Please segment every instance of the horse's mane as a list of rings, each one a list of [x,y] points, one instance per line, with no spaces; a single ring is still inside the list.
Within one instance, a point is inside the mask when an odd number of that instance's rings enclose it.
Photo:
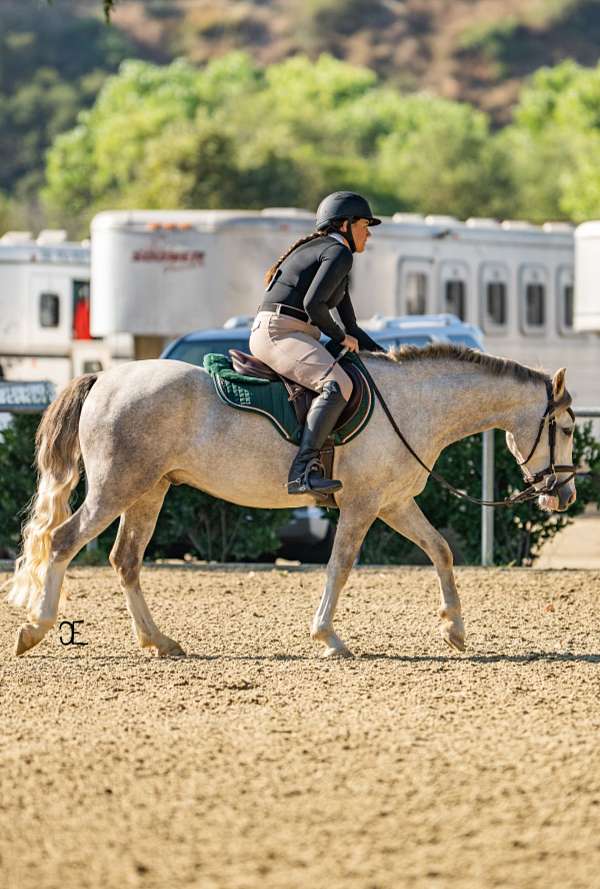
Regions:
[[[503,376],[510,375],[515,379],[521,382],[540,381],[544,382],[550,378],[545,372],[528,367],[512,360],[498,357],[478,351],[462,345],[446,343],[433,343],[424,347],[409,345],[394,347],[385,352],[374,352],[362,353],[366,357],[389,361],[400,364],[408,362],[426,360],[451,360],[478,365],[494,376]]]

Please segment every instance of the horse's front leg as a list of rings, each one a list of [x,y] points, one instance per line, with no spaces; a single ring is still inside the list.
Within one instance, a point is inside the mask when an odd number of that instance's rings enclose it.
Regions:
[[[324,656],[351,657],[351,652],[333,629],[333,618],[341,590],[345,584],[365,536],[376,515],[376,509],[368,510],[363,503],[341,508],[331,556],[328,563],[325,589],[311,626],[311,638],[325,644]]]
[[[379,513],[379,517],[395,530],[420,547],[428,556],[434,564],[439,578],[441,597],[441,607],[439,613],[442,619],[441,636],[448,644],[461,652],[465,650],[465,636],[460,601],[456,587],[453,570],[453,556],[447,541],[427,520],[413,499],[384,509]]]

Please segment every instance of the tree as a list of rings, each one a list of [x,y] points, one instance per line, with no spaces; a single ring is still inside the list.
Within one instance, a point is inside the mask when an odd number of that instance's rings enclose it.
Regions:
[[[262,69],[243,53],[232,53],[198,70],[182,60],[162,67],[139,61],[126,62],[103,87],[93,108],[79,115],[77,127],[57,137],[48,156],[45,201],[57,214],[92,213],[108,206],[260,207],[266,204],[316,206],[324,193],[348,187],[364,192],[383,213],[404,209],[471,214],[508,205],[510,197],[504,157],[492,147],[487,116],[465,105],[422,95],[406,96],[379,84],[374,73],[324,55],[314,62],[300,55]]]
[[[390,195],[396,195],[400,206],[426,213],[450,213],[460,218],[481,214],[501,215],[509,209],[511,204],[510,172],[505,157],[492,143],[487,116],[465,103],[454,102],[427,95],[404,97],[391,131],[379,138],[376,158],[381,184]]]
[[[0,158],[0,189],[19,198],[34,201],[43,177],[45,152],[57,135],[73,127],[79,110],[92,104],[104,79],[128,55],[136,51],[134,44],[117,29],[107,28],[101,21],[77,15],[69,5],[61,1],[53,9],[37,8],[32,14],[31,5],[15,0],[5,0],[0,6]]]
[[[536,221],[552,218],[565,218],[579,221],[600,215],[600,172],[597,161],[600,144],[600,64],[595,68],[584,68],[571,61],[566,61],[554,67],[540,69],[524,89],[514,116],[514,123],[497,137],[510,158],[519,214]]]

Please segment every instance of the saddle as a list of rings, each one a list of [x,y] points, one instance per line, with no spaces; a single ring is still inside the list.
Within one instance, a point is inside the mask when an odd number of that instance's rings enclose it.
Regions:
[[[288,394],[288,401],[292,404],[299,425],[303,427],[310,406],[317,393],[296,382],[283,377],[259,359],[251,355],[236,349],[230,349],[229,353],[234,371],[249,377],[254,377],[282,383]],[[337,422],[333,432],[339,430],[354,419],[362,404],[365,392],[366,381],[355,364],[348,362],[344,364],[344,370],[351,378],[353,385],[352,394]]]
[[[301,439],[309,407],[316,393],[282,376],[253,356],[232,348],[228,357],[220,353],[207,353],[203,359],[203,368],[211,376],[218,398],[235,409],[254,412],[268,420],[287,442],[298,445]],[[370,383],[362,372],[360,363],[353,356],[345,355],[341,364],[353,381],[353,392],[331,435],[320,452],[320,459],[328,475],[332,477],[334,448],[350,442],[367,426],[373,412],[375,396]],[[318,497],[319,505],[336,507],[334,497]],[[335,344],[328,344],[332,357],[336,357]]]

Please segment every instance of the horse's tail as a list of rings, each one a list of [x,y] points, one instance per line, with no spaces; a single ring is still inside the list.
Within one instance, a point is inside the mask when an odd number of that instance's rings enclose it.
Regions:
[[[27,520],[23,530],[22,552],[15,565],[15,574],[7,599],[11,604],[26,607],[31,613],[41,598],[45,575],[51,552],[51,532],[65,521],[71,513],[69,502],[70,496],[79,479],[79,462],[81,454],[79,439],[79,421],[83,404],[97,378],[97,374],[87,374],[74,379],[48,408],[45,412],[36,433],[36,454],[38,473],[38,487],[29,507]]]

